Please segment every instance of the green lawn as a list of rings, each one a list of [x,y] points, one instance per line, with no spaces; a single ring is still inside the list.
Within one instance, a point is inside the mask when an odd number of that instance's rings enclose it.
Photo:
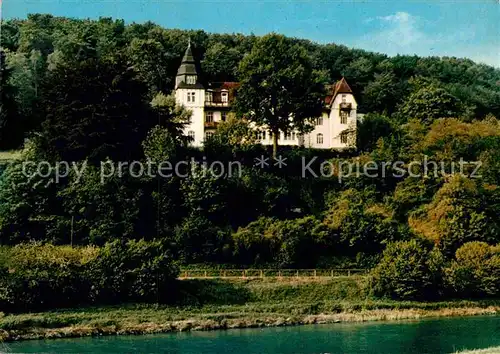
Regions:
[[[416,319],[427,317],[458,316],[496,314],[500,313],[500,301],[494,301],[403,302],[373,299],[367,291],[367,277],[350,276],[331,279],[295,279],[217,280],[181,280],[182,300],[177,305],[127,304],[116,306],[84,307],[75,309],[64,309],[35,313],[13,314],[0,314],[0,340],[8,341],[24,339],[74,337],[100,335],[157,333],[174,331],[205,330],[324,323]]]
[[[475,350],[469,350],[465,351],[457,352],[457,354],[500,354],[500,347],[494,347],[492,348],[483,349]]]
[[[19,159],[21,156],[21,150],[11,150],[9,151],[0,151],[0,162],[7,162]]]

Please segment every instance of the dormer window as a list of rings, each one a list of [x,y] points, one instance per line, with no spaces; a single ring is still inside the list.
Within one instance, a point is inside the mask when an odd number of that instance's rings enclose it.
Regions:
[[[228,92],[223,91],[222,93],[221,91],[221,100],[223,103],[227,103],[228,101]]]
[[[192,85],[196,84],[196,76],[191,75],[186,77],[186,83],[190,85]]]

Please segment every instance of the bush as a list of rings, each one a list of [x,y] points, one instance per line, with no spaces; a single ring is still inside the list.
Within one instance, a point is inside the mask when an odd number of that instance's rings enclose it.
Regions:
[[[320,246],[325,243],[325,239],[327,236],[326,227],[312,216],[290,220],[277,220],[270,218],[261,218],[245,227],[240,229],[233,235],[233,239],[237,261],[249,264],[270,263],[274,263],[279,267],[304,267],[315,266],[321,250]]]
[[[177,274],[177,268],[173,266],[168,253],[159,242],[147,242],[141,241],[115,242],[107,244],[102,248],[90,247],[77,247],[45,245],[35,243],[16,246],[10,249],[5,247],[0,250],[0,310],[8,312],[18,311],[39,310],[95,304],[115,304],[128,301],[155,302],[169,302],[171,292],[175,290],[174,281]]]
[[[99,249],[93,247],[77,248],[72,248],[68,246],[59,246],[35,244],[17,245],[10,249],[2,248],[2,260],[0,280],[0,287],[3,291],[0,295],[0,304],[2,311],[40,310],[49,308],[75,306],[88,302],[88,297],[93,283],[84,269],[98,258]]]
[[[399,242],[389,244],[383,254],[382,259],[372,272],[373,278],[373,287],[375,295],[382,296],[387,296],[396,299],[404,300],[435,299],[439,297],[442,289],[442,278],[443,256],[437,248],[431,250],[427,245],[415,240]]]
[[[182,262],[187,263],[207,262],[219,260],[224,260],[226,251],[225,246],[230,234],[225,228],[218,227],[204,216],[192,215],[183,220],[181,224],[176,226],[174,230],[174,239],[179,258]]]
[[[94,286],[91,295],[92,300],[97,303],[118,303],[126,301],[157,302],[167,302],[173,296],[174,286],[174,280],[178,273],[178,268],[172,264],[170,254],[165,248],[160,241],[147,242],[143,240],[136,241],[134,240],[124,241],[117,240],[107,244],[100,249],[99,256],[95,262],[91,264],[88,270],[89,276],[92,277]]]
[[[487,297],[500,295],[500,245],[495,246],[491,246],[486,243],[477,241],[467,243],[462,246],[456,251],[455,258],[450,267],[446,269],[446,280],[447,284],[454,296],[470,298],[473,297]]]

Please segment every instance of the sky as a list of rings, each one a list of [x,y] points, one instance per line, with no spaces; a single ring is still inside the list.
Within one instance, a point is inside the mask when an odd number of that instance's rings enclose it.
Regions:
[[[422,56],[453,56],[470,58],[476,61],[500,67],[500,0],[435,0],[421,1],[387,0],[350,1],[336,0],[190,0],[1,0],[3,4],[3,18],[24,18],[30,13],[45,13],[76,18],[89,18],[110,17],[124,19],[127,23],[152,21],[166,28],[199,29],[214,33],[238,33],[262,35],[271,32],[277,32],[290,36],[308,39],[321,43],[334,43],[392,55],[401,54],[416,54]]]

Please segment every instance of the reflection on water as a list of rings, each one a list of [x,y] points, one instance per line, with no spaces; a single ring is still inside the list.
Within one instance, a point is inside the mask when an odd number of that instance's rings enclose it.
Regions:
[[[82,353],[159,353],[217,353],[246,354],[301,353],[306,354],[335,353],[451,353],[459,350],[500,346],[500,316],[491,316],[396,322],[345,323],[322,325],[273,328],[183,333],[137,336],[124,336],[36,341],[29,341],[7,344],[9,352]]]

